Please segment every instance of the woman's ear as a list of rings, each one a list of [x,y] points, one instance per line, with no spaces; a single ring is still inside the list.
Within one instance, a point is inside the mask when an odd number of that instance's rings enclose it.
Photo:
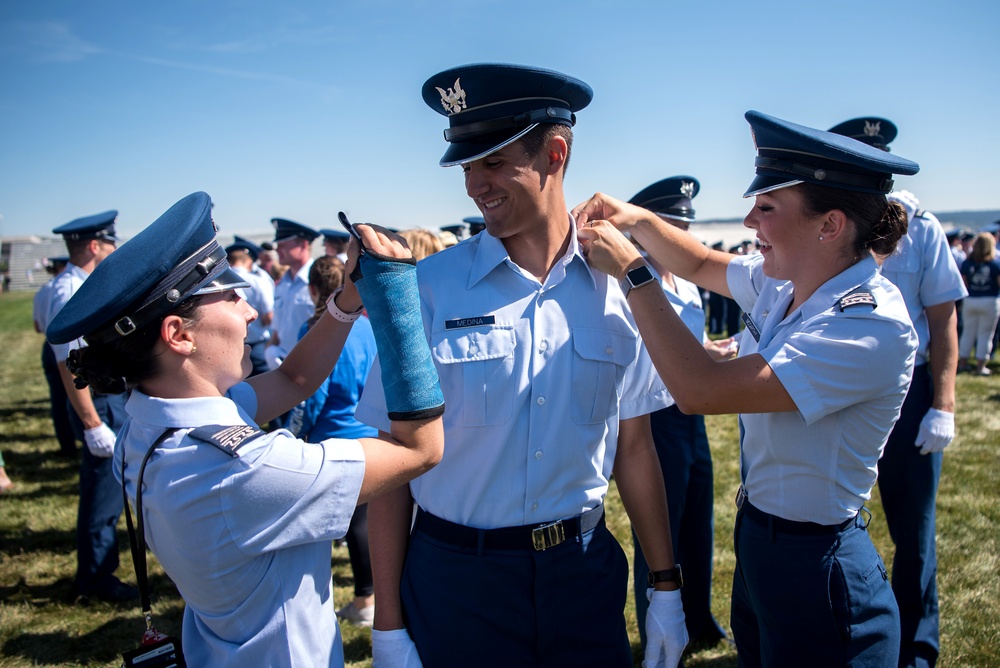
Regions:
[[[194,350],[194,343],[192,333],[185,323],[185,320],[179,316],[173,315],[168,315],[164,319],[161,325],[160,332],[160,338],[168,349],[182,355],[190,355]]]
[[[824,213],[819,231],[820,239],[827,241],[836,241],[842,239],[849,228],[849,222],[845,213],[837,208]]]

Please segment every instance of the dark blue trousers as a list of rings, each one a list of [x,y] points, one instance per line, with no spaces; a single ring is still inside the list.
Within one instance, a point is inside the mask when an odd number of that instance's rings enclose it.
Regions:
[[[844,666],[890,668],[896,665],[899,648],[899,615],[886,570],[865,529],[865,513],[839,532],[823,535],[801,535],[785,532],[747,513],[746,504],[735,520],[734,543],[737,562],[733,583],[731,621],[740,667],[765,667],[806,666],[816,668]]]
[[[902,408],[900,417],[891,433],[879,465],[878,483],[884,512],[891,537],[895,545],[893,561],[892,585],[900,611],[902,640],[899,666],[934,666],[939,652],[939,621],[936,577],[937,565],[935,536],[936,532],[936,498],[942,463],[942,452],[922,455],[914,444],[922,419],[933,401],[933,387],[927,364],[914,368],[913,379]]]
[[[650,414],[653,439],[665,483],[674,558],[683,567],[684,585],[681,592],[687,628],[691,642],[717,641],[726,635],[711,613],[712,574],[714,551],[714,501],[712,460],[703,416],[683,414],[675,405]],[[645,621],[648,605],[646,597],[648,566],[637,537],[633,531],[634,556],[633,573],[637,619],[643,648],[646,643]]]
[[[123,510],[123,499],[122,490],[113,473],[113,458],[99,458],[92,455],[85,445],[81,449],[80,481],[77,532],[77,548],[78,564],[74,587],[77,594],[89,595],[104,589],[119,565],[119,556],[117,536],[117,524]],[[94,395],[93,400],[98,413],[104,422],[117,433],[125,421],[125,395]],[[71,420],[78,439],[84,443],[83,425],[73,408],[69,406]]]
[[[421,532],[419,517],[410,543],[400,587],[406,625],[426,667],[565,667],[632,668],[633,662],[623,613],[627,594],[628,568],[626,556],[602,520],[594,530],[546,550],[460,548],[431,538]]]
[[[55,435],[62,453],[68,455],[76,455],[77,447],[74,431],[70,417],[73,410],[69,405],[65,388],[53,350],[48,343],[43,343],[41,355],[41,361],[44,373],[49,389],[50,409]]]

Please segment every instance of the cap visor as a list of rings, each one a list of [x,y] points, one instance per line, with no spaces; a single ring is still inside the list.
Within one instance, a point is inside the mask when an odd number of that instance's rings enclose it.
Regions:
[[[237,288],[245,288],[250,287],[249,283],[229,267],[220,274],[199,287],[193,294],[200,295],[211,294]]]
[[[496,134],[491,135],[484,141],[467,141],[450,143],[448,148],[438,164],[443,167],[447,167],[469,163],[484,158],[492,153],[505,147],[522,137],[536,127],[537,123],[516,132],[513,136],[505,139],[498,140]]]
[[[781,177],[758,174],[756,176],[743,196],[745,198],[751,197],[769,192],[775,190],[796,185],[803,183],[803,180],[790,180],[785,176]]]

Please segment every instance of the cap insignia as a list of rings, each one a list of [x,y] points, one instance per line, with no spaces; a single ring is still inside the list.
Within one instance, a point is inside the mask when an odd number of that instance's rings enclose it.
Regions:
[[[689,198],[694,198],[694,182],[682,181],[680,188],[680,193]]]
[[[446,91],[439,87],[435,87],[441,96],[441,102],[443,107],[450,115],[458,113],[466,108],[466,93],[461,87],[460,82],[460,78],[457,78],[453,88],[450,88]]]
[[[880,135],[880,121],[870,122],[866,120],[864,127],[864,132],[865,136],[870,137],[874,137]]]

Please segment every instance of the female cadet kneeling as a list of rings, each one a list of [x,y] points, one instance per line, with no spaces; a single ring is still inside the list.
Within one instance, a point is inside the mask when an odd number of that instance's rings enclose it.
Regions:
[[[698,414],[740,413],[741,477],[734,537],[736,561],[730,622],[742,666],[895,666],[899,649],[899,615],[883,564],[865,529],[870,515],[864,507],[877,476],[877,463],[910,384],[916,336],[897,288],[881,277],[873,254],[889,254],[906,231],[906,212],[884,197],[892,188],[892,174],[916,174],[918,165],[844,137],[800,126],[753,111],[747,113],[758,151],[756,177],[744,197],[757,197],[743,224],[757,232],[761,254],[736,257],[709,249],[648,211],[598,194],[574,211],[589,263],[619,278],[656,367],[682,412]],[[737,360],[715,362],[674,313],[637,251],[620,231],[627,230],[663,267],[705,288],[735,298],[747,315]]]
[[[193,666],[343,666],[343,651],[333,607],[330,559],[332,541],[346,533],[355,506],[430,469],[441,458],[443,401],[420,322],[414,262],[398,238],[370,225],[358,228],[366,250],[353,243],[349,265],[355,273],[330,301],[328,311],[293,350],[279,369],[245,380],[251,369],[246,327],[257,315],[234,288],[247,285],[230,268],[216,239],[209,197],[203,192],[182,199],[96,270],[48,328],[49,339],[60,343],[82,337],[87,345],[71,355],[71,371],[98,391],[119,392],[129,387],[128,417],[116,444],[116,469],[134,503],[140,470],[146,541],[186,601],[182,638],[186,660]],[[394,356],[385,385],[392,423],[391,438],[333,439],[310,445],[282,430],[264,434],[257,426],[285,412],[310,395],[330,373],[363,302],[375,326],[379,354]]]

